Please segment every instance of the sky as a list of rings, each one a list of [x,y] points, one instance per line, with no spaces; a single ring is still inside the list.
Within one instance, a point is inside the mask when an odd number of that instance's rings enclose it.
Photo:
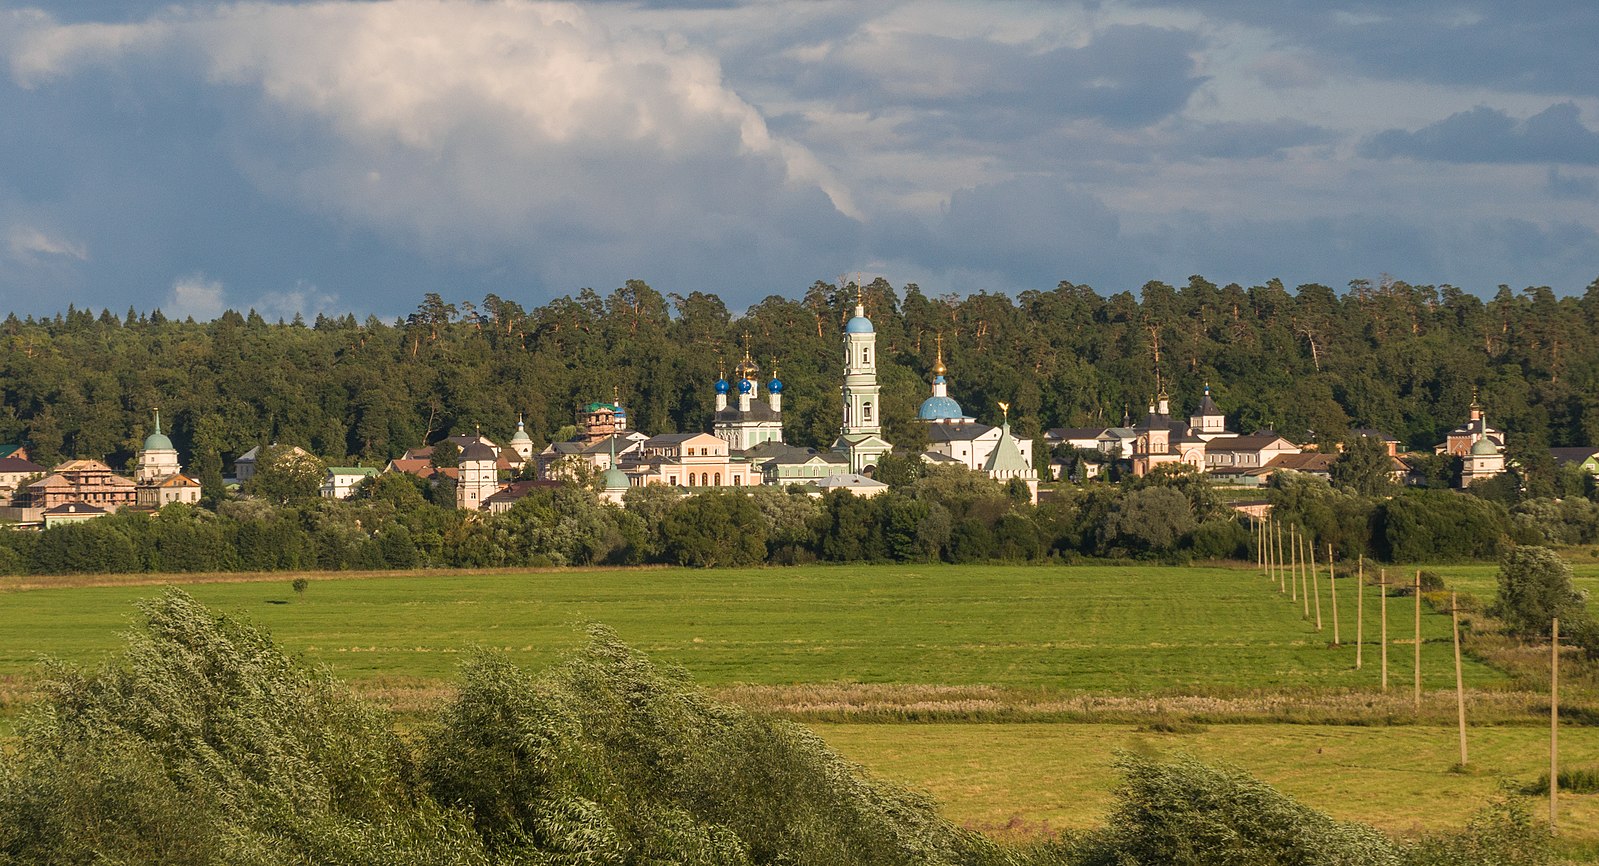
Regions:
[[[636,277],[664,293],[717,292],[735,309],[848,273],[918,284],[929,294],[1048,290],[1064,279],[1110,295],[1154,280],[1333,285],[1386,276],[1491,295],[1500,284],[1579,294],[1599,276],[1599,5],[1589,0],[1438,2],[1431,0],[1111,0],[1084,2],[652,2],[561,4],[490,0],[192,3],[143,0],[0,0],[0,308],[20,313],[129,307],[209,320],[228,307],[278,317],[350,312],[392,317],[413,311],[425,291],[474,302],[490,292],[531,306],[590,286],[603,294]]]

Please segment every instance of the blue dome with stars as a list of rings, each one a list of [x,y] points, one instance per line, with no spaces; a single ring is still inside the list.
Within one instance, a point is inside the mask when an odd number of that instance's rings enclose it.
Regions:
[[[781,380],[774,377],[768,384],[768,389],[770,393],[778,394],[782,392],[784,386]]]
[[[740,394],[750,394],[753,390],[753,383],[747,379],[739,381],[738,389]]]
[[[730,390],[730,384],[724,379],[719,379],[715,384],[715,392],[719,394],[727,394]]]
[[[965,417],[961,408],[955,400],[946,396],[932,396],[923,401],[918,410],[918,419],[923,420],[958,420]]]

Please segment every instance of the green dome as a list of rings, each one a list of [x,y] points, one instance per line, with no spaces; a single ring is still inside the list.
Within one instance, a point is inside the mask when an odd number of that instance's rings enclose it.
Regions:
[[[169,437],[163,434],[161,430],[159,410],[154,410],[154,431],[144,439],[144,451],[165,450],[175,450],[175,447]]]
[[[630,485],[628,478],[622,471],[613,465],[602,474],[603,486],[605,490],[627,489]]]
[[[1485,436],[1483,436],[1474,443],[1470,451],[1472,456],[1495,456],[1500,453],[1498,448],[1492,440]]]

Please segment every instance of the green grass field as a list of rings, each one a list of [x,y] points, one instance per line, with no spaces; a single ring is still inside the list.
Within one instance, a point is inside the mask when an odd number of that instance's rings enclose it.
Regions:
[[[1505,783],[1520,787],[1547,771],[1547,731],[1526,727],[1472,729],[1468,737],[1471,759],[1465,773],[1450,770],[1458,758],[1454,728],[1423,726],[1391,728],[1302,725],[1217,725],[1195,734],[1146,734],[1129,725],[1067,724],[820,725],[814,727],[836,750],[884,776],[937,795],[950,819],[978,829],[1031,835],[1050,830],[1091,828],[1103,822],[1117,778],[1112,764],[1117,750],[1166,754],[1185,752],[1206,761],[1233,764],[1340,819],[1361,821],[1399,835],[1458,828],[1472,811],[1489,804]],[[1567,796],[1562,801],[1562,821],[1572,844],[1599,851],[1599,795]],[[1562,755],[1569,765],[1599,766],[1599,729],[1563,730]]]
[[[601,622],[659,662],[681,664],[696,681],[756,707],[886,694],[891,701],[1008,701],[1139,700],[1145,708],[1205,706],[1205,701],[1319,700],[1355,706],[1373,721],[1410,721],[1411,645],[1390,647],[1392,693],[1378,697],[1378,596],[1365,595],[1365,669],[1354,671],[1355,580],[1339,580],[1339,622],[1345,646],[1332,647],[1332,608],[1323,571],[1323,631],[1257,573],[1243,569],[1126,564],[1065,567],[844,566],[720,571],[665,569],[371,577],[315,576],[303,597],[291,591],[288,575],[268,580],[188,583],[184,589],[216,610],[266,625],[283,646],[379,698],[398,685],[442,697],[469,647],[494,647],[535,669],[581,640],[581,623]],[[933,794],[956,820],[1005,835],[1048,827],[1086,827],[1102,817],[1114,779],[1109,762],[1114,748],[1185,748],[1201,757],[1235,762],[1320,809],[1398,831],[1461,825],[1503,779],[1530,780],[1542,765],[1542,734],[1523,699],[1506,717],[1522,726],[1473,728],[1474,768],[1456,775],[1453,729],[1445,724],[1382,726],[1216,724],[1196,735],[1139,734],[1128,724],[839,724],[811,721],[830,743],[877,773]],[[61,586],[9,591],[0,582],[0,700],[26,695],[42,654],[90,666],[118,647],[140,600],[160,593],[158,585]],[[1430,720],[1452,720],[1453,670],[1448,617],[1423,609],[1423,668]],[[1481,715],[1509,683],[1505,674],[1469,659],[1464,670]],[[1570,803],[1575,845],[1599,845],[1599,796]],[[1491,597],[1493,566],[1433,567],[1460,588]],[[1571,728],[1563,737],[1568,761],[1599,763],[1599,728]],[[1414,610],[1408,597],[1389,600],[1390,638],[1408,640]],[[1583,584],[1599,586],[1599,566],[1583,566]],[[16,713],[15,704],[0,716],[1,735]]]
[[[461,651],[476,645],[500,648],[529,666],[543,665],[580,638],[576,624],[599,621],[660,661],[682,664],[700,683],[835,683],[972,684],[1127,693],[1199,693],[1309,687],[1350,688],[1376,684],[1375,647],[1370,647],[1365,671],[1352,671],[1354,647],[1329,648],[1333,633],[1330,599],[1324,599],[1322,633],[1302,619],[1302,608],[1267,587],[1265,579],[1245,570],[1130,565],[1066,567],[818,567],[737,571],[629,570],[358,579],[317,578],[300,598],[287,581],[194,584],[185,589],[218,611],[241,614],[266,627],[288,648],[350,680],[378,677],[449,679],[459,663]],[[156,586],[117,586],[0,592],[0,676],[24,676],[41,654],[88,664],[116,647],[138,600],[161,592]],[[1448,617],[1428,611],[1423,615],[1423,669],[1429,689],[1453,686]],[[1409,599],[1390,601],[1390,638],[1407,639],[1414,624]],[[1342,637],[1351,642],[1355,624],[1354,581],[1340,581]],[[1466,677],[1473,686],[1492,686],[1504,679],[1490,668],[1471,662]],[[1408,683],[1411,649],[1391,649],[1392,677]],[[1377,640],[1377,597],[1368,592],[1366,639]]]

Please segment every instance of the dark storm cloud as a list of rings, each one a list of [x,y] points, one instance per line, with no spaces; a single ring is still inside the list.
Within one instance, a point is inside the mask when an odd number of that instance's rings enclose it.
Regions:
[[[1401,157],[1449,162],[1482,163],[1540,163],[1599,164],[1599,134],[1583,124],[1577,107],[1569,102],[1554,105],[1523,121],[1517,121],[1502,111],[1484,106],[1460,113],[1412,132],[1396,129],[1385,130],[1371,137],[1360,147],[1363,155],[1380,158]]]

